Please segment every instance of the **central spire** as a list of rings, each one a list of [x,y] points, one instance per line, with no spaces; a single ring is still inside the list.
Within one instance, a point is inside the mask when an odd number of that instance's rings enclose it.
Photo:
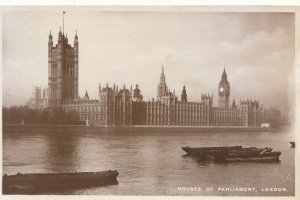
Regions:
[[[161,77],[161,81],[162,79],[164,82],[165,78],[164,71],[164,66],[162,65]]]
[[[165,84],[165,78],[164,71],[164,67],[162,64],[162,70],[161,74],[160,81],[161,84]]]
[[[160,97],[164,96],[168,91],[166,90],[168,90],[165,77],[164,72],[164,67],[162,64],[162,69],[160,79],[160,81],[158,85],[157,92],[157,96],[159,100],[160,98]]]

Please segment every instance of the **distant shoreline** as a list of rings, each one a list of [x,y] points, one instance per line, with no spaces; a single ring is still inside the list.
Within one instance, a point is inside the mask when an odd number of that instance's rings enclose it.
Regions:
[[[138,126],[112,127],[95,127],[93,126],[87,127],[84,125],[60,125],[38,124],[23,124],[25,125],[17,124],[3,124],[3,133],[8,132],[31,131],[66,131],[79,132],[77,131],[84,132],[97,132],[102,130],[107,131],[113,130],[117,130],[130,131],[128,130],[136,131],[141,130],[166,131],[184,131],[186,130],[194,132],[266,132],[270,131],[270,128],[252,127],[244,127],[238,126],[234,127],[230,126],[144,126],[146,125]]]

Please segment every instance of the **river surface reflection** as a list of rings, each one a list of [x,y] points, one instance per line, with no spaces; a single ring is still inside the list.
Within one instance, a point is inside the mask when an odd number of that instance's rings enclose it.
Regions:
[[[115,170],[120,172],[118,179],[119,184],[110,186],[63,192],[62,194],[135,195],[236,195],[244,196],[263,195],[278,195],[287,196],[294,195],[295,186],[294,150],[289,143],[294,137],[289,131],[283,130],[259,133],[199,133],[191,132],[187,129],[184,133],[177,133],[170,131],[153,131],[149,129],[127,132],[117,130],[108,132],[56,132],[47,132],[43,131],[31,133],[25,133],[17,132],[3,134],[3,173],[9,174],[24,173],[35,173],[46,172],[46,173]],[[247,147],[269,147],[282,152],[279,163],[234,163],[220,164],[201,162],[185,155],[181,147],[186,146],[225,146],[240,145]],[[227,188],[245,187],[254,187],[256,191],[247,192],[233,191],[218,191],[218,188]],[[262,188],[286,188],[287,191],[262,191]],[[212,188],[212,191],[206,191],[205,188]]]

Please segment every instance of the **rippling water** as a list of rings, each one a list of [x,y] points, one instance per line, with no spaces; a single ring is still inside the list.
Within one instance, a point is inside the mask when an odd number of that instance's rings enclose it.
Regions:
[[[5,133],[3,137],[3,172],[7,174],[49,172],[74,172],[89,171],[116,170],[120,172],[117,185],[63,192],[62,194],[141,195],[247,195],[280,195],[287,196],[294,195],[295,186],[294,150],[289,143],[294,137],[289,131],[283,130],[259,133],[197,133],[187,130],[182,133],[162,130],[156,131],[147,129],[127,132],[119,130],[98,133],[92,132],[79,133],[75,132],[57,132],[47,133],[43,131],[31,133],[27,132],[11,133]],[[184,156],[185,152],[180,147],[185,146],[224,146],[227,145],[235,145],[263,147],[267,146],[282,152],[279,163],[233,163],[221,164],[200,162],[190,157]],[[230,188],[243,187],[255,188],[255,192],[223,191],[218,190],[226,187]],[[285,191],[278,192],[262,191],[262,188],[278,188]],[[212,191],[205,190],[210,187]]]

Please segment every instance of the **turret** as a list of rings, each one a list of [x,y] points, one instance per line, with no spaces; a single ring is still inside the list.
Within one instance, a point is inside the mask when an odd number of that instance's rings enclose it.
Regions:
[[[79,42],[78,44],[78,38],[77,31],[76,29],[74,40],[74,47],[78,47]]]
[[[68,43],[68,41],[67,34],[65,34],[65,41],[67,45]]]
[[[143,100],[143,95],[141,95],[141,91],[138,87],[138,85],[137,83],[135,89],[133,89],[132,98],[133,102],[142,102]]]
[[[183,88],[181,96],[181,102],[186,103],[187,103],[187,95],[185,86],[183,86]]]
[[[52,41],[53,38],[51,33],[51,29],[50,31],[48,43],[48,60],[51,59],[51,51],[53,47],[53,39]]]
[[[53,38],[51,33],[51,29],[50,31],[48,44],[50,48],[50,45],[52,48],[53,44],[53,39],[52,41]]]
[[[85,95],[83,99],[85,100],[89,100],[89,96],[87,90],[86,91]]]
[[[61,28],[60,26],[60,30],[58,34],[58,43],[62,42],[63,38],[62,31],[61,33]]]
[[[201,94],[201,103],[206,106],[210,106],[211,107],[213,103],[213,98],[212,94],[211,96],[208,94]]]
[[[51,33],[51,29],[50,31],[48,43],[48,76],[51,77],[53,76],[52,71],[52,54],[53,44],[53,40],[52,40],[53,38]],[[49,80],[48,85],[49,89],[50,87],[49,91],[49,94],[51,94],[51,83]]]
[[[236,108],[237,106],[235,100],[236,99],[233,99],[232,106],[232,108]]]
[[[74,51],[74,74],[76,81],[77,79],[75,86],[76,87],[75,92],[75,98],[77,98],[78,94],[78,63],[79,65],[78,60],[79,54],[78,45],[78,41],[77,30],[75,34],[74,45],[74,49],[73,47]]]

